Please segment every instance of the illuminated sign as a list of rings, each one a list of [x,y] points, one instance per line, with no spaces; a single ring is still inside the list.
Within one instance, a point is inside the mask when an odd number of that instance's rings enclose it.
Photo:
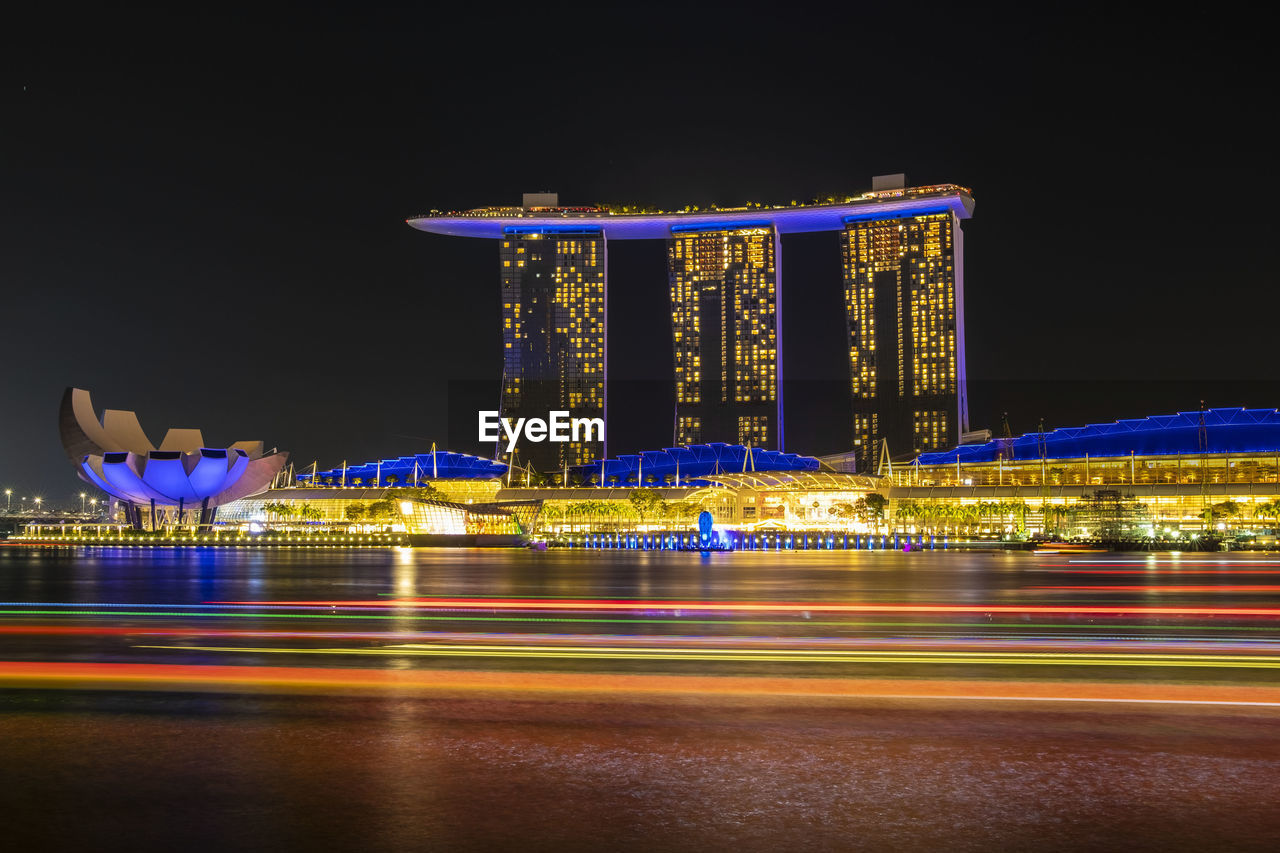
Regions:
[[[478,437],[481,442],[495,442],[506,436],[508,454],[514,451],[522,436],[530,442],[539,443],[543,441],[559,442],[604,441],[604,422],[602,418],[571,417],[571,413],[565,410],[551,411],[547,419],[537,418],[504,418],[497,410],[478,411]]]

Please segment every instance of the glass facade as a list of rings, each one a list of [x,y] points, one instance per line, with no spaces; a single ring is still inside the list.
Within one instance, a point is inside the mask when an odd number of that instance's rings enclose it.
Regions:
[[[673,229],[668,251],[675,376],[676,415],[674,445],[690,445],[719,441],[752,446],[782,448],[778,290],[778,248],[776,231],[767,224],[719,229]]]
[[[604,418],[606,393],[605,370],[606,348],[606,241],[601,228],[508,228],[500,245],[504,363],[502,386],[502,417],[547,418],[550,411],[568,410],[573,417]],[[604,456],[603,441],[528,442],[516,448],[516,462],[546,473]]]
[[[893,456],[953,446],[968,427],[964,384],[962,283],[959,218],[946,210],[889,218],[850,217],[842,235],[843,266],[853,409],[852,439],[861,471],[873,472],[884,439]]]

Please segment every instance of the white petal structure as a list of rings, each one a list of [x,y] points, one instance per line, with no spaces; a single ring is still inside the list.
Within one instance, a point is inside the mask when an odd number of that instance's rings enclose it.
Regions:
[[[117,498],[135,504],[214,507],[264,491],[283,467],[289,454],[281,452],[264,453],[261,441],[242,441],[225,448],[204,448],[201,430],[169,429],[159,449],[150,443],[134,412],[107,410],[100,421],[95,414],[88,391],[68,387],[63,398],[60,413],[60,429],[64,448],[78,469],[80,477]]]

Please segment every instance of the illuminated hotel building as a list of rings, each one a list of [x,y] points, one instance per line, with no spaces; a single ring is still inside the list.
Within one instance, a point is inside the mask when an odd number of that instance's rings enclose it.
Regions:
[[[867,211],[845,217],[841,238],[853,408],[853,442],[860,471],[873,471],[885,440],[892,455],[942,449],[959,443],[968,426],[964,352],[962,248],[961,215],[953,208],[941,206],[907,211]],[[870,194],[891,197],[909,197],[917,191],[898,187]]]
[[[557,227],[505,227],[500,248],[503,338],[502,417],[547,418],[550,411],[566,410],[576,417],[605,417],[606,280],[606,242],[600,227],[565,225]],[[604,454],[603,441],[554,442],[527,442],[516,448],[517,464],[532,464],[536,470],[546,472],[596,459]]]
[[[871,193],[799,204],[654,212],[559,206],[556,194],[526,195],[521,206],[432,213],[407,220],[412,227],[435,234],[495,239],[501,244],[504,340],[503,415],[545,417],[548,410],[568,409],[576,416],[604,416],[607,372],[605,239],[642,239],[667,241],[675,375],[674,442],[679,445],[718,441],[784,450],[779,241],[785,234],[841,231],[855,421],[832,420],[831,430],[853,441],[861,472],[871,472],[883,438],[895,455],[950,446],[967,427],[964,369],[963,288],[960,221],[973,215],[971,191],[951,184],[906,188],[901,175],[876,179]],[[537,471],[551,471],[601,452],[583,447],[556,453],[557,444],[521,447],[517,464],[533,461]]]
[[[777,305],[777,235],[769,221],[721,226],[674,226],[668,245],[669,274],[675,374],[675,445],[680,446],[715,441],[758,447],[781,446],[780,340]]]

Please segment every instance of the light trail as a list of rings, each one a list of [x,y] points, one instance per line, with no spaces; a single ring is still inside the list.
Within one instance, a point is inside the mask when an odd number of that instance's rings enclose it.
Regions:
[[[1154,556],[1145,560],[1100,560],[1069,560],[1067,564],[1073,564],[1081,566],[1102,566],[1118,564],[1133,564],[1143,566],[1280,566],[1280,561],[1272,560],[1158,560]],[[1063,564],[1041,564],[1054,566]]]
[[[457,610],[502,610],[533,611],[542,610],[720,612],[925,613],[1029,613],[1083,615],[1161,615],[1184,616],[1280,617],[1280,608],[1171,607],[1142,605],[998,605],[994,604],[960,605],[898,603],[776,602],[728,602],[651,600],[531,599],[409,598],[388,600],[306,600],[263,602],[216,602],[223,605],[271,608],[387,608]]]
[[[1004,628],[1088,631],[1098,628],[1096,623],[1038,622],[900,621],[819,620],[794,618],[785,620],[716,618],[699,618],[694,615],[667,617],[546,616],[409,614],[309,612],[305,613],[279,612],[189,612],[143,611],[34,610],[0,610],[0,616],[55,616],[72,618],[102,616],[177,617],[276,620],[280,619],[385,621],[515,623],[546,624],[607,624],[755,626],[892,628],[897,627],[924,628],[931,627],[952,629],[962,626],[970,630],[992,630]],[[1129,624],[1109,622],[1106,627],[1111,630],[1156,631],[1204,631],[1205,625],[1150,624]],[[1231,631],[1274,632],[1275,627],[1231,626]]]
[[[821,699],[861,703],[872,701],[982,702],[1071,703],[1099,703],[1267,709],[1280,708],[1280,688],[1271,686],[1092,682],[1038,682],[986,680],[813,678],[434,670],[409,670],[100,663],[37,663],[0,660],[0,683],[6,687],[85,690],[204,691],[387,693],[469,698],[479,695],[522,699],[617,701],[687,700],[701,705],[710,699],[803,702]]]
[[[659,646],[691,649],[729,647],[742,648],[743,644],[771,648],[880,649],[890,647],[929,647],[971,651],[988,649],[1021,650],[1086,650],[1092,653],[1139,648],[1146,654],[1164,652],[1234,651],[1247,654],[1274,653],[1280,656],[1280,642],[1211,637],[1191,639],[1104,636],[1087,638],[1050,638],[1013,635],[998,637],[903,635],[887,637],[775,636],[745,636],[593,634],[422,631],[331,631],[214,629],[173,626],[154,627],[126,626],[0,625],[0,636],[84,636],[229,638],[243,640],[336,640],[475,645],[480,642],[506,646],[556,644],[552,647]]]
[[[1149,577],[1160,573],[1148,570],[1136,569],[1045,569],[1044,568],[1028,570],[1053,574],[1106,575],[1143,576]],[[1172,574],[1195,577],[1203,576],[1216,577],[1231,577],[1239,575],[1264,575],[1269,576],[1280,575],[1280,570],[1189,570],[1164,574]]]
[[[1274,593],[1280,591],[1280,585],[1201,584],[1189,585],[1110,585],[1101,584],[1093,585],[1025,586],[1023,590],[1069,591],[1106,591],[1162,593],[1173,592],[1216,592]]]
[[[617,648],[590,646],[422,645],[406,644],[374,649],[342,648],[300,648],[138,645],[142,649],[250,654],[337,655],[384,657],[424,656],[429,657],[486,657],[550,659],[800,663],[891,663],[1001,665],[1189,667],[1280,669],[1280,656],[1248,656],[1185,654],[1104,654],[1025,652],[952,652],[915,650],[883,651],[810,650],[802,652],[785,652],[769,649],[741,649]]]

